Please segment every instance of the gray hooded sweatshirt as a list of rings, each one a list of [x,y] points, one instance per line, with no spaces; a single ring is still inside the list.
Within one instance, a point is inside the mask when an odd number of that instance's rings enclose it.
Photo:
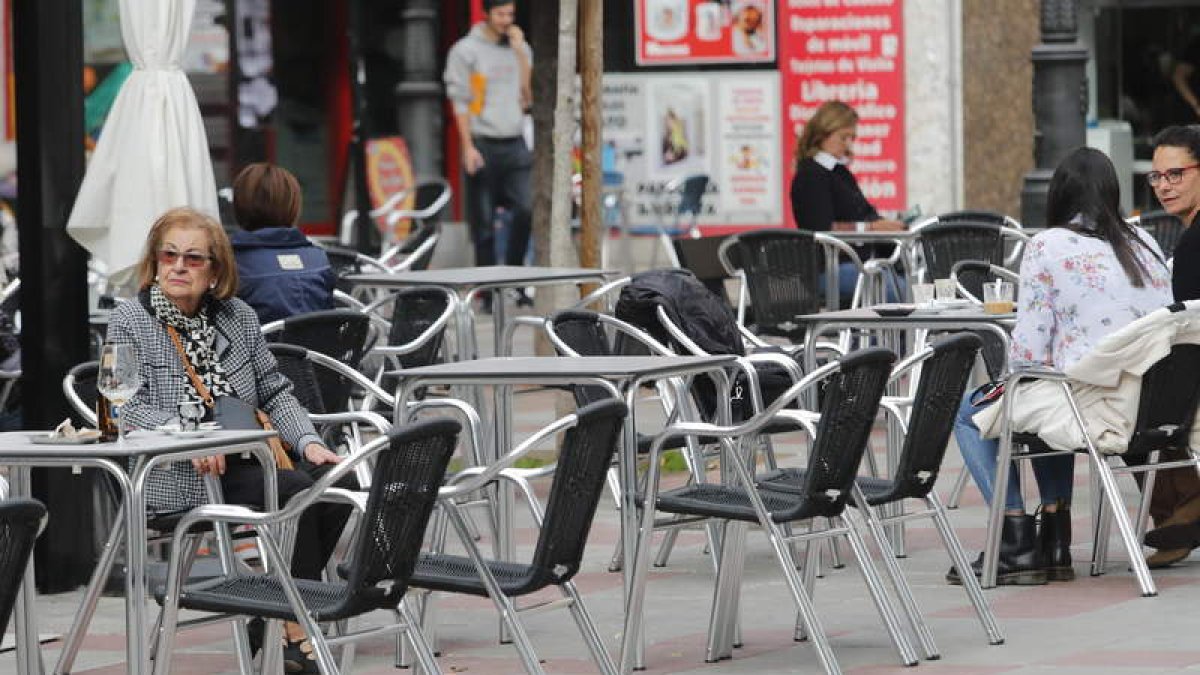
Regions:
[[[508,138],[521,136],[524,111],[521,106],[520,65],[512,46],[498,44],[487,38],[483,24],[477,24],[453,46],[448,54],[444,76],[447,93],[456,113],[470,112],[471,135],[494,138]],[[532,65],[532,51],[524,44],[526,55]]]

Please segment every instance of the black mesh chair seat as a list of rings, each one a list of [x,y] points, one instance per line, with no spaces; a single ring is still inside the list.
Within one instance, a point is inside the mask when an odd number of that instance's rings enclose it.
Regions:
[[[863,492],[869,504],[873,506],[890,503],[906,497],[901,483],[890,479],[865,476],[858,476],[855,482]],[[785,494],[793,494],[798,492],[803,484],[806,473],[804,469],[793,469],[789,468],[775,471],[760,477],[760,487],[770,491],[775,491]]]
[[[411,579],[412,585],[432,590],[461,593],[486,597],[489,593],[473,563],[468,557],[444,554],[423,554],[418,562]],[[571,570],[561,578],[554,578],[531,564],[486,560],[486,564],[504,594],[513,597],[529,594],[551,585],[563,582],[574,576],[577,568]]]
[[[180,594],[181,605],[195,610],[219,613],[242,614],[293,621],[297,620],[282,586],[277,580],[265,575],[251,575],[232,579],[226,578],[189,585]],[[375,609],[392,609],[395,605],[395,597],[379,591],[376,604],[366,598],[349,593],[347,584],[296,579],[296,585],[307,608],[316,620],[321,622],[341,620]],[[165,587],[161,586],[155,593],[157,601],[162,602]]]
[[[270,337],[278,342],[300,346],[326,355],[356,370],[360,368],[362,361],[370,346],[369,342],[373,333],[370,317],[356,310],[334,309],[296,315],[285,319],[282,330]],[[331,411],[344,409],[353,389],[352,384],[335,372],[317,372],[317,382],[325,405]]]
[[[656,510],[682,515],[692,515],[757,523],[758,517],[746,492],[739,488],[721,484],[704,483],[691,485],[659,493]],[[818,517],[833,517],[844,511],[844,503],[812,499],[802,499],[789,493],[760,491],[763,501],[774,522],[782,523]]]

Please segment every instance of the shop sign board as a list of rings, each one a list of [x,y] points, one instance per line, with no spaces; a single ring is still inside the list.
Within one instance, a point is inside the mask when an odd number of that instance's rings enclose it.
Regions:
[[[836,99],[854,106],[860,118],[852,170],[869,201],[882,211],[902,211],[907,208],[904,124],[903,0],[785,0],[781,4],[779,69],[782,83],[782,151],[786,166],[783,175],[785,192],[790,188],[795,139],[805,123],[823,102]],[[787,209],[787,220],[791,223],[791,209]]]
[[[772,62],[775,57],[775,0],[634,0],[636,60],[639,65],[667,65],[727,63],[751,63]]]
[[[603,135],[607,170],[622,174],[627,215],[632,225],[672,224],[665,188],[671,180],[701,173],[711,178],[698,223],[702,225],[775,225],[782,221],[781,168],[778,141],[779,78],[775,71],[706,72],[702,76],[666,74],[605,74],[603,82]]]
[[[365,145],[367,182],[372,208],[379,208],[396,194],[408,192],[394,208],[400,210],[412,210],[415,203],[414,178],[410,154],[403,137],[396,136],[370,139]],[[392,225],[391,237],[393,241],[401,241],[408,233],[411,223],[410,219],[401,219]],[[387,234],[386,213],[376,219],[380,231]]]

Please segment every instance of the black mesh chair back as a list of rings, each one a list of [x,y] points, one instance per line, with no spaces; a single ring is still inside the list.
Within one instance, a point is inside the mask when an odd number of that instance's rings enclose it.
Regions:
[[[564,583],[572,578],[579,569],[597,505],[605,484],[606,474],[614,459],[617,445],[628,409],[623,402],[611,398],[588,405],[578,411],[579,423],[565,433],[546,505],[544,519],[531,564],[533,575],[530,582],[541,586]]]
[[[1180,344],[1172,347],[1170,353],[1146,371],[1143,377],[1137,417],[1128,452],[1132,454],[1143,454],[1151,451],[1175,447],[1188,448],[1190,433],[1194,422],[1195,410],[1200,398],[1200,345]]]
[[[727,252],[729,263],[743,270],[754,318],[756,333],[792,338],[797,335],[799,328],[795,323],[796,316],[820,312],[823,295],[819,291],[819,281],[823,256],[822,248],[816,241],[812,233],[798,230],[773,229],[737,234]]]
[[[597,315],[593,312],[582,310],[565,310],[556,313],[549,318],[555,334],[576,353],[582,356],[610,356],[614,353],[607,334]],[[603,387],[596,385],[574,385],[572,388],[577,406],[581,408],[591,403],[610,398],[611,394]]]
[[[859,465],[866,449],[882,395],[896,357],[891,351],[880,348],[872,348],[852,353],[841,359],[839,371],[828,378],[821,407],[821,416],[802,483],[797,491],[800,499],[788,520],[818,516],[832,517],[841,514],[849,498]]]
[[[989,223],[999,225],[1006,225],[1007,221],[1004,215],[996,212],[980,210],[963,210],[940,214],[937,217],[938,222],[944,223],[951,222],[976,222]]]
[[[335,273],[337,280],[334,287],[349,294],[353,291],[354,285],[344,279],[349,275],[362,273],[368,271],[379,271],[374,269],[364,270],[361,260],[357,251],[335,246],[323,246],[331,268]]]
[[[300,346],[326,355],[354,369],[359,369],[363,358],[370,346],[368,342],[372,334],[370,319],[366,314],[353,310],[335,309],[296,315],[285,320],[281,331],[277,334],[276,341]],[[317,376],[325,404],[329,412],[344,410],[351,394],[351,384],[338,375],[328,372],[318,372]]]
[[[424,541],[425,531],[461,427],[458,422],[447,419],[434,419],[399,428],[390,433],[390,447],[377,456],[365,512],[350,550],[347,584],[348,604],[358,612],[374,609],[391,609],[396,607],[406,590]]]
[[[278,364],[279,371],[293,383],[292,393],[303,407],[311,414],[324,414],[330,412],[326,406],[317,378],[316,368],[306,356],[307,349],[294,345],[281,343],[269,343],[268,347]]]
[[[1141,227],[1149,232],[1158,243],[1164,255],[1168,258],[1173,257],[1173,252],[1186,227],[1181,219],[1169,213],[1160,210],[1146,213],[1141,215],[1140,220]]]
[[[932,345],[933,355],[923,362],[909,420],[908,429],[895,472],[890,493],[886,495],[871,495],[871,501],[889,502],[902,498],[921,498],[928,494],[936,482],[953,427],[956,415],[968,383],[973,366],[982,342],[979,336],[972,333],[958,333],[939,340]]]
[[[392,304],[391,326],[388,336],[388,344],[393,346],[407,343],[417,338],[434,324],[446,310],[449,301],[445,293],[439,289],[419,288],[411,288],[399,291],[393,297]],[[400,355],[396,358],[402,368],[411,368],[435,364],[444,342],[444,330],[433,337],[422,347],[408,354]]]
[[[925,261],[928,280],[948,278],[955,263],[964,260],[975,260],[1003,266],[1005,253],[1004,246],[1005,242],[1000,223],[964,220],[945,222],[939,215],[939,222],[927,226],[919,230],[918,239]],[[987,276],[972,270],[964,270],[959,275],[959,279],[965,289],[977,297],[982,297],[982,286]]]
[[[46,507],[34,499],[12,499],[0,502],[0,635],[4,635],[34,544],[46,516]]]

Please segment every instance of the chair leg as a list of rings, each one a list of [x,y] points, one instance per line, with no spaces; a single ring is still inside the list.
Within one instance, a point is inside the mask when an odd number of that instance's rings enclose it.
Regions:
[[[805,561],[802,568],[802,582],[809,596],[810,602],[815,590],[815,582],[820,573],[820,562],[822,549],[831,538],[808,540],[805,545]],[[798,611],[792,640],[799,642],[808,640],[807,626],[802,614]],[[808,524],[808,531],[811,535],[815,530],[815,521],[810,520]],[[826,524],[828,529],[829,524],[827,520]]]
[[[442,671],[436,660],[434,651],[422,629],[420,621],[409,605],[407,597],[401,601],[397,611],[408,626],[404,633],[411,646],[422,675],[441,675]]]
[[[926,659],[935,660],[941,657],[930,629],[922,614],[903,571],[900,567],[894,550],[874,508],[867,501],[856,484],[853,489],[853,496],[855,503],[879,549],[884,568],[900,601],[901,607],[905,614],[924,651]],[[844,516],[851,528],[855,527],[855,523]]]
[[[1107,506],[1116,522],[1120,536],[1126,548],[1135,577],[1142,595],[1148,597],[1157,595],[1157,591],[1141,550],[1141,544],[1135,537],[1134,529],[1128,514],[1124,509],[1113,473],[1105,458],[1100,456],[1097,450],[1089,444],[1088,453],[1098,472],[1104,498]]]
[[[904,665],[913,665],[919,661],[918,657],[901,626],[895,609],[892,605],[878,572],[871,561],[868,549],[857,530],[846,522],[845,517],[837,517],[836,522],[844,529],[846,537],[857,560],[862,575],[886,629]]]
[[[560,591],[571,600],[569,608],[574,619],[602,675],[617,675],[618,671],[609,653],[605,647],[593,620],[586,608],[573,582],[569,581],[560,586]]]
[[[964,467],[958,475],[952,488],[948,496],[945,508],[950,509],[957,509],[960,503],[961,497],[969,478],[969,474]]]
[[[817,615],[810,596],[790,554],[790,548],[783,539],[781,530],[770,522],[764,529],[783,572],[787,584],[797,605],[798,613],[807,637],[813,644],[820,662],[828,675],[836,675],[842,672],[833,652],[827,636]],[[809,541],[810,550],[815,551],[816,541]]]
[[[930,508],[933,521],[952,563],[958,571],[964,588],[988,637],[989,644],[996,645],[1003,644],[1004,640],[993,613],[972,570],[969,558],[946,516],[945,512],[935,493],[931,491],[925,498],[926,504]]]

